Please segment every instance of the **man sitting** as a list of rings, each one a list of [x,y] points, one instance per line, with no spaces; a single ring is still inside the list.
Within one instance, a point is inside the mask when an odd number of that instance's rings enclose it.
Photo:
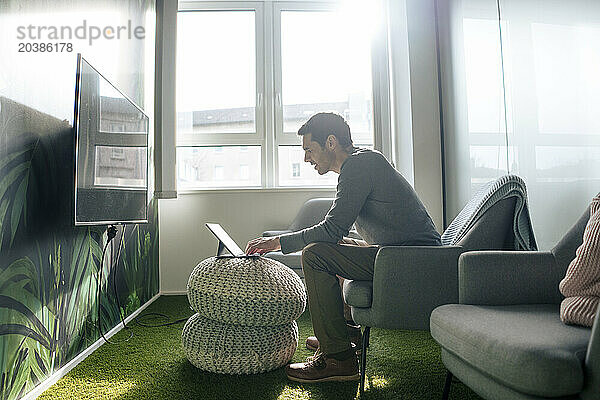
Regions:
[[[321,176],[331,170],[339,174],[335,201],[323,221],[311,227],[281,236],[256,238],[247,243],[246,254],[259,254],[279,250],[286,254],[302,249],[302,264],[308,296],[308,301],[318,350],[307,362],[288,365],[286,371],[289,379],[301,382],[344,381],[359,379],[357,357],[351,344],[338,277],[361,280],[373,280],[375,257],[380,245],[441,245],[440,238],[432,220],[412,187],[380,152],[353,147],[349,126],[340,115],[329,113],[320,113],[311,117],[297,132],[302,138],[305,162],[311,163]],[[366,243],[352,243],[345,239],[353,223]]]

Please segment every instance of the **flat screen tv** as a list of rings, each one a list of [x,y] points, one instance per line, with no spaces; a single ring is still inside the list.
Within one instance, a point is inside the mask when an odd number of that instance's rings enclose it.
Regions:
[[[74,120],[75,136],[75,225],[104,225],[122,223],[146,223],[148,219],[148,148],[149,118],[142,110],[79,54],[77,60],[76,94]]]

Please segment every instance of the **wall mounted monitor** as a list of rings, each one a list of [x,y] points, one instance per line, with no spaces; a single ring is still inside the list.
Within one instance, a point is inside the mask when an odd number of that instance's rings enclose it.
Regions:
[[[148,148],[149,118],[140,108],[79,54],[77,70],[74,126],[75,136],[75,225],[103,225],[119,223],[146,223],[148,219]]]

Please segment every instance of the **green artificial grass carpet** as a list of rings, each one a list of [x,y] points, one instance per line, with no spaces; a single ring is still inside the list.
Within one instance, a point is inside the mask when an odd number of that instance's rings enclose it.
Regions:
[[[244,376],[223,375],[204,372],[196,368],[185,358],[181,344],[181,332],[184,324],[155,328],[141,327],[132,322],[129,326],[134,336],[127,342],[116,344],[104,344],[39,397],[39,399],[152,399],[156,400],[197,399],[358,399],[359,382],[303,384],[288,381],[283,368],[263,374]],[[440,348],[427,332],[395,331],[372,328],[368,352],[366,389],[362,399],[441,399],[446,371],[440,359]],[[172,320],[192,316],[186,296],[162,296],[143,312],[157,312],[167,314]],[[312,335],[312,326],[309,315],[306,311],[298,320],[300,339],[298,349],[293,358],[294,362],[304,361],[311,353],[303,347],[306,337]],[[459,382],[452,384],[451,399],[480,399],[476,394]],[[112,338],[116,341],[123,340],[129,336],[129,330],[122,330]],[[165,320],[152,320],[148,317],[142,320],[147,323],[161,323]]]

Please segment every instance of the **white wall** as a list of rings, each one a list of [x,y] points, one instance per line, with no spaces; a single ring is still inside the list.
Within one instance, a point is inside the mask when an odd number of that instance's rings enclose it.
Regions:
[[[434,0],[400,0],[390,1],[389,14],[389,34],[392,81],[392,99],[394,120],[393,127],[396,147],[394,152],[397,168],[413,186],[426,207],[439,231],[443,231],[443,207],[441,161],[441,147],[436,40]]]
[[[443,230],[442,211],[443,207],[442,201],[441,145],[437,62],[434,0],[406,0],[406,7],[408,26],[408,33],[411,91],[413,155],[414,185],[416,191],[428,210],[438,230]]]
[[[211,233],[203,225],[207,222],[218,222],[225,228],[240,247],[244,247],[247,241],[270,229],[285,229],[295,216],[301,205],[308,199],[318,197],[333,197],[335,193],[331,190],[313,190],[282,189],[278,190],[260,190],[199,192],[191,194],[180,194],[177,199],[159,199],[159,242],[160,288],[163,293],[176,292],[185,292],[189,275],[198,262],[216,253],[217,241]]]

